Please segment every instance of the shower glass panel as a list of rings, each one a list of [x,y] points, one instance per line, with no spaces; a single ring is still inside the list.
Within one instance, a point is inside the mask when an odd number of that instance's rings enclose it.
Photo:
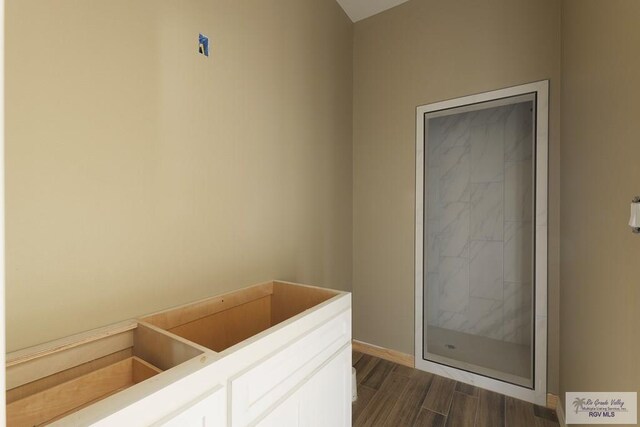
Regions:
[[[533,388],[534,368],[534,283],[535,139],[535,93],[426,113],[424,117],[424,206],[424,264],[423,359],[528,388]]]

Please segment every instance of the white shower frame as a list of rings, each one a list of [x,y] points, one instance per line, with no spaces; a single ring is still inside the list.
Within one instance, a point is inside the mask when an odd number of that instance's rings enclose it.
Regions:
[[[416,120],[416,229],[415,245],[415,368],[425,371],[546,407],[547,389],[547,327],[548,323],[547,310],[548,246],[548,133],[549,81],[545,80],[429,104],[417,107]],[[534,93],[536,101],[535,207],[535,296],[534,369],[533,388],[521,386],[423,359],[424,339],[423,310],[424,294],[424,216],[425,114],[447,109],[520,96]]]

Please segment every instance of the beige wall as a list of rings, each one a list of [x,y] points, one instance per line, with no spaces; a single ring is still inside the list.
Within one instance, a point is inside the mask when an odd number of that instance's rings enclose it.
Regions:
[[[414,240],[415,154],[415,107],[423,104],[544,79],[551,79],[549,305],[549,390],[557,393],[558,361],[559,204],[560,0],[493,0],[481,2],[473,0],[444,1],[428,0],[412,0],[405,4],[356,24],[354,38],[354,249],[353,257],[354,331],[356,339],[412,354],[414,349]]]
[[[640,2],[632,0],[565,0],[562,5],[563,37],[562,70],[562,228],[560,387],[562,393],[569,391],[640,391],[640,370],[638,362],[640,351],[640,292],[638,266],[640,258],[640,237],[632,234],[627,225],[631,198],[640,194],[640,105],[637,100],[640,89],[640,58],[637,53],[640,42]]]
[[[352,222],[352,24],[334,0],[136,0],[81,1],[7,0],[6,11],[7,338],[8,351],[275,277],[350,290]],[[211,36],[212,56],[208,59],[197,55],[198,32]]]

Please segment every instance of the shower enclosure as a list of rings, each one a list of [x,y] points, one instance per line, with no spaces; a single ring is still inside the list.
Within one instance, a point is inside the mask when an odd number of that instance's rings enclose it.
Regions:
[[[427,371],[543,405],[546,401],[547,163],[548,82],[544,81],[417,107],[416,240],[416,367]]]

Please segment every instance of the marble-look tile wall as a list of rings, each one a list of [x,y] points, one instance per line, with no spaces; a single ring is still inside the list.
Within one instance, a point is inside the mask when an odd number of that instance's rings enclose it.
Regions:
[[[532,221],[533,199],[533,161],[532,102],[511,105],[430,119],[427,124],[427,178],[425,199],[427,203],[426,245],[425,250],[427,292],[426,296],[427,320],[430,325],[526,345],[531,343],[533,239]]]

